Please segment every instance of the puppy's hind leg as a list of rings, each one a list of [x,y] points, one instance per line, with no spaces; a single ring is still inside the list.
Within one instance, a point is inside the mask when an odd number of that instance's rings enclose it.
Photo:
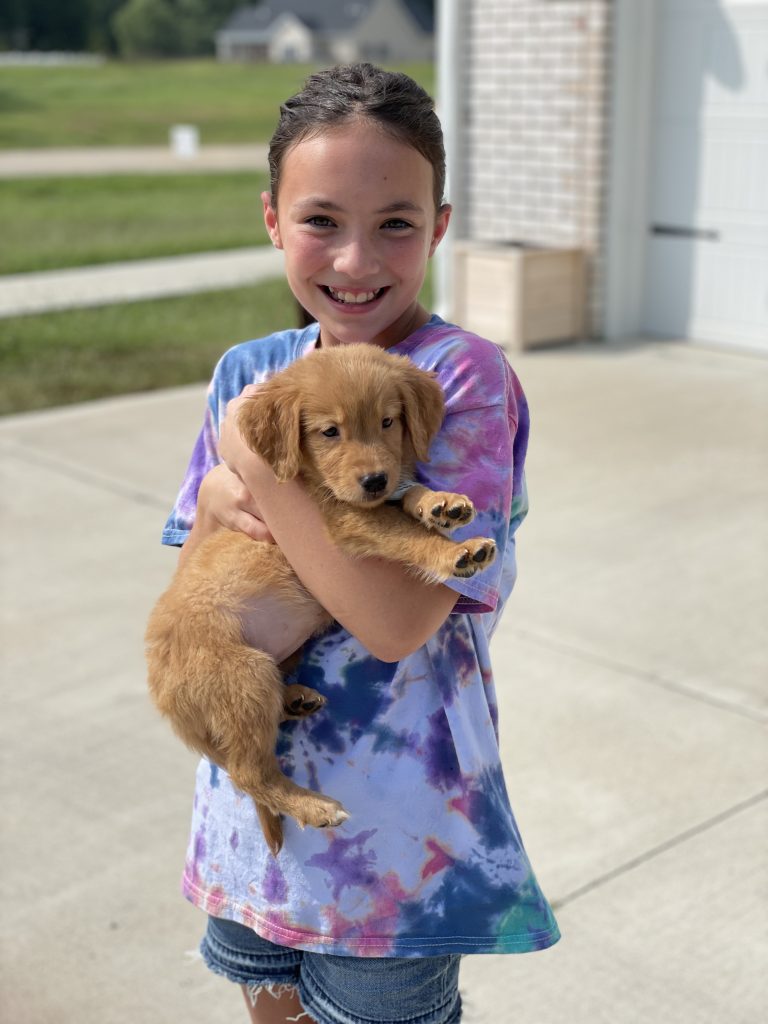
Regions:
[[[324,697],[312,689],[296,684],[285,685],[283,692],[283,722],[310,716],[327,703]],[[262,805],[256,805],[259,820],[266,841],[273,855],[277,856],[283,844],[283,828],[281,816],[273,813]],[[287,667],[285,662],[280,665],[281,672],[286,671]]]
[[[327,827],[341,824],[349,815],[338,801],[296,785],[281,772],[275,753],[278,724],[285,716],[285,688],[279,670],[271,656],[243,644],[218,666],[217,717],[213,730],[224,765],[234,785],[255,800],[270,848],[279,847],[280,831],[272,819],[282,814],[289,814],[302,826]]]

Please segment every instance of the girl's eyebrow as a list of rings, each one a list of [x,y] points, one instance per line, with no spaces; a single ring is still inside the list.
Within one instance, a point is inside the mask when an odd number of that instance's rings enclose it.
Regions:
[[[318,197],[311,197],[299,201],[296,205],[296,209],[300,211],[311,208],[332,212],[345,212],[343,207],[329,200]],[[398,200],[375,211],[377,215],[399,212],[409,212],[424,213],[423,208],[411,200]]]
[[[410,200],[404,200],[400,201],[396,201],[376,211],[379,214],[393,213],[401,211],[421,213],[423,209],[420,205]]]
[[[318,208],[330,211],[341,211],[341,207],[331,201],[323,199],[319,197],[310,197],[301,200],[295,204],[297,209],[302,210],[309,208]]]

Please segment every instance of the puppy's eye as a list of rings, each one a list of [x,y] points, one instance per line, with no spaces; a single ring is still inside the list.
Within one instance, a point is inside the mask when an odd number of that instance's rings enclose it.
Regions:
[[[393,422],[393,418],[387,417],[382,420],[382,428],[386,429],[392,426]]]
[[[337,426],[331,426],[326,429],[322,431],[323,436],[330,438],[334,437],[339,436],[339,431]]]

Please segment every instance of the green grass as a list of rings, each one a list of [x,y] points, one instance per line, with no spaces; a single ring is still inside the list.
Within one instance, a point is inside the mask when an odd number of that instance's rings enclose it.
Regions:
[[[268,242],[262,219],[260,194],[269,181],[265,172],[206,175],[144,175],[42,179],[0,180],[0,218],[3,240],[0,250],[0,274],[79,266],[128,259],[154,257],[199,251],[210,251]]]
[[[293,325],[296,321],[291,293],[282,279],[248,287],[192,296],[0,320],[0,415],[207,380],[218,358],[231,344]]]
[[[268,142],[276,121],[279,104],[298,89],[312,67],[297,65],[231,65],[202,60],[146,63],[112,62],[93,67],[0,67],[0,148],[107,145],[167,145],[169,125],[190,122],[200,128],[202,143]],[[434,79],[432,64],[398,66],[432,91]]]
[[[233,344],[297,324],[294,302],[286,283],[281,279],[248,287],[183,297],[0,320],[0,415],[74,403],[93,399],[208,380],[218,357]],[[425,307],[430,309],[432,298],[431,278],[429,274],[420,298]]]

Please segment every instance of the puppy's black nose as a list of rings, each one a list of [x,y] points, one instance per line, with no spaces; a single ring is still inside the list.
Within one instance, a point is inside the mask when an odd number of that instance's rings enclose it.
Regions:
[[[386,473],[371,473],[360,478],[360,484],[365,492],[372,495],[378,494],[386,488],[388,479]]]

